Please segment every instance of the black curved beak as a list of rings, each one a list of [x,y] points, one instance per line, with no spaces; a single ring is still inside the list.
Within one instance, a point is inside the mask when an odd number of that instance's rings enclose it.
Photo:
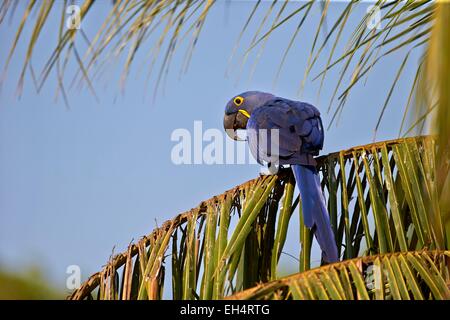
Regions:
[[[242,129],[240,130],[246,129],[248,118],[240,112],[236,112],[236,113],[229,114],[225,114],[224,117],[224,128],[228,136],[234,140],[244,140],[238,136],[237,131],[238,130]]]

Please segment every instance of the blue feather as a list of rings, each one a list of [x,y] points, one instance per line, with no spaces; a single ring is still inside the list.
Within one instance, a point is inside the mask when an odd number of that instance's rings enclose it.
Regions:
[[[292,165],[292,169],[300,192],[305,227],[311,228],[315,227],[314,233],[322,251],[322,256],[325,261],[329,263],[338,261],[338,254],[334,234],[332,230],[326,205],[320,185],[319,177],[315,168],[311,166],[297,165]]]

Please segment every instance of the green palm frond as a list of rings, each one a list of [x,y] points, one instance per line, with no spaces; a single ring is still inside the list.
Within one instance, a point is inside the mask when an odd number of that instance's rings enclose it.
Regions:
[[[150,66],[150,71],[162,48],[163,43],[168,43],[159,74],[159,82],[170,61],[172,53],[185,38],[191,37],[186,54],[184,68],[187,68],[207,15],[215,0],[200,1],[196,0],[171,0],[159,1],[118,0],[113,2],[103,22],[97,29],[84,54],[77,49],[87,38],[82,28],[78,29],[68,29],[65,24],[70,17],[66,13],[66,8],[71,3],[67,1],[61,2],[49,0],[37,1],[32,0],[25,6],[14,1],[5,0],[0,7],[0,24],[6,24],[5,16],[21,16],[21,20],[10,48],[8,56],[3,67],[2,80],[4,80],[20,39],[28,42],[27,52],[19,79],[19,93],[23,88],[24,79],[27,72],[32,72],[31,63],[35,48],[39,40],[43,38],[42,31],[50,18],[60,14],[60,34],[50,56],[36,79],[38,91],[42,88],[52,71],[57,71],[58,79],[63,80],[66,76],[66,68],[61,68],[57,65],[66,65],[68,60],[75,59],[79,65],[78,80],[83,80],[93,90],[91,86],[92,78],[103,71],[97,69],[106,67],[104,61],[124,54],[126,55],[120,82],[124,83],[137,53],[145,41],[152,35],[161,32],[159,39],[150,50],[149,55],[152,62]],[[96,3],[92,0],[85,0],[80,6],[80,22],[90,18],[89,13]],[[29,39],[24,39],[23,29],[35,19],[33,31]]]
[[[187,68],[197,41],[210,9],[216,4],[215,0],[167,0],[163,1],[121,0],[112,2],[102,24],[99,25],[83,54],[76,49],[86,38],[83,29],[68,29],[64,26],[68,17],[65,10],[69,2],[59,3],[51,0],[37,1],[29,1],[28,5],[19,5],[14,1],[6,0],[0,8],[0,24],[5,23],[7,15],[22,17],[4,66],[4,77],[20,39],[28,42],[28,48],[19,82],[21,88],[26,73],[32,71],[29,67],[38,41],[42,37],[41,33],[50,16],[55,16],[61,12],[60,27],[61,33],[48,60],[38,78],[38,88],[42,87],[52,70],[56,68],[60,79],[64,79],[65,69],[57,67],[61,60],[76,59],[80,68],[79,80],[85,80],[89,87],[93,77],[102,72],[94,69],[106,67],[103,61],[119,55],[125,55],[121,81],[124,84],[138,51],[142,50],[143,44],[155,35],[157,39],[149,52],[150,61],[149,72],[153,70],[156,60],[161,58],[161,65],[155,86],[158,87],[169,66],[174,53],[183,41],[190,37],[182,69]],[[357,7],[366,8],[358,1],[350,1],[333,22],[329,16],[331,1],[308,1],[297,3],[290,3],[290,9],[287,8],[288,1],[273,1],[266,10],[261,21],[257,22],[256,30],[242,57],[241,65],[246,64],[251,50],[258,50],[257,57],[261,56],[268,38],[293,19],[300,18],[291,40],[284,52],[286,56],[304,23],[312,14],[311,8],[315,5],[320,5],[321,14],[312,43],[303,79],[298,79],[302,89],[306,80],[317,64],[319,56],[323,55],[325,46],[333,42],[333,48],[327,55],[327,63],[315,78],[321,77],[322,84],[329,69],[343,65],[341,79],[336,85],[335,93],[330,101],[331,105],[339,90],[344,84],[344,75],[351,74],[351,81],[345,87],[339,97],[340,103],[334,113],[340,112],[351,88],[365,76],[384,57],[402,49],[412,50],[421,46],[428,40],[435,15],[435,3],[431,1],[417,1],[395,2],[384,0],[378,0],[375,4],[381,11],[381,29],[367,28],[372,12],[357,16],[353,15]],[[248,26],[255,18],[255,13],[262,7],[258,0],[252,9],[232,52],[232,58],[235,57],[240,47],[246,48],[239,43],[244,33],[248,32]],[[96,3],[91,0],[85,0],[80,6],[80,21],[90,19],[89,13]],[[348,40],[342,39],[342,30],[347,27],[350,18],[359,22]],[[36,21],[33,32],[29,39],[23,39],[23,28],[32,21]],[[337,54],[337,44],[340,41],[347,41],[343,53]],[[280,71],[286,57],[284,56],[280,64]],[[320,34],[324,32],[324,40],[319,39]],[[332,27],[328,30],[324,27],[331,23]],[[252,63],[255,67],[258,59]],[[61,4],[63,10],[57,9]]]
[[[176,299],[219,299],[253,287],[259,283],[277,279],[277,269],[288,231],[289,222],[293,214],[301,214],[301,202],[294,194],[295,183],[290,170],[281,170],[278,175],[257,178],[201,203],[198,207],[178,216],[128,248],[127,252],[114,257],[102,271],[94,275],[78,290],[71,295],[71,299],[81,299],[95,296],[100,299],[162,299],[165,277],[167,252],[171,252],[172,296]],[[436,147],[435,139],[428,137],[419,137],[382,142],[353,148],[318,158],[318,166],[340,254],[343,260],[395,252],[412,252],[422,250],[446,250],[449,246],[445,232],[434,186],[436,178],[434,170]],[[310,231],[301,224],[300,236],[299,270],[304,271],[311,269],[311,254],[312,236]],[[346,274],[350,278],[355,271],[350,263],[344,265],[353,273]]]
[[[258,0],[251,10],[234,47],[231,51],[230,64],[236,59],[240,60],[240,74],[253,51],[257,50],[250,76],[254,71],[258,61],[264,50],[267,40],[294,19],[299,21],[286,48],[279,48],[282,56],[274,81],[278,79],[287,56],[295,41],[301,33],[304,22],[313,16],[313,7],[320,5],[321,14],[312,41],[303,78],[298,80],[300,92],[310,77],[320,82],[319,94],[331,69],[340,68],[338,80],[331,84],[334,88],[327,110],[333,114],[329,126],[338,120],[353,88],[359,83],[365,82],[373,69],[386,57],[394,53],[399,53],[403,55],[384,103],[380,108],[375,134],[386,113],[390,101],[412,52],[419,50],[424,53],[419,64],[428,66],[447,57],[446,53],[440,52],[442,59],[436,60],[436,46],[447,41],[448,28],[443,27],[436,31],[438,25],[446,23],[445,13],[448,9],[445,1],[398,1],[378,0],[374,4],[380,11],[379,29],[371,11],[364,12],[368,5],[355,0],[347,2],[334,18],[329,16],[331,1],[312,1],[296,2],[274,1],[268,6],[262,6]],[[79,69],[71,83],[85,83],[95,97],[93,81],[111,65],[105,62],[124,55],[121,82],[123,89],[131,67],[135,63],[138,52],[146,48],[143,44],[152,39],[153,44],[148,52],[148,80],[159,60],[159,70],[155,75],[154,87],[156,92],[167,75],[173,58],[183,42],[188,41],[181,70],[186,71],[208,14],[217,1],[211,0],[151,0],[118,0],[111,3],[106,15],[89,40],[83,29],[67,29],[65,25],[68,18],[65,9],[70,2],[42,1],[29,1],[27,5],[19,4],[15,1],[7,0],[0,6],[0,26],[5,24],[6,16],[21,18],[4,65],[1,81],[5,78],[19,41],[28,42],[27,50],[20,75],[18,89],[22,92],[25,76],[30,73],[39,92],[53,70],[58,78],[57,93],[61,92],[66,102],[66,68],[68,60],[75,60]],[[59,35],[49,58],[40,71],[36,71],[32,64],[32,57],[43,30],[50,18],[60,15]],[[430,117],[432,104],[428,103],[421,106],[410,127],[405,127],[402,120],[401,134],[409,134],[414,126],[420,128]],[[418,68],[418,74],[432,69],[431,73],[440,83],[447,83],[444,76],[450,72],[447,68]],[[80,6],[81,22],[91,18],[89,14],[97,3],[91,0],[85,0]],[[251,41],[247,46],[241,41],[254,22],[257,26]],[[24,38],[24,28],[35,21],[29,40]],[[410,101],[405,106],[404,115],[411,114]],[[411,96],[420,85],[415,81],[411,86]],[[417,100],[428,91],[418,90]],[[324,65],[318,65],[321,57],[327,61]],[[262,21],[255,21],[258,14],[262,14]],[[80,53],[80,47],[86,47],[87,40],[87,49]],[[347,43],[342,49],[337,43]],[[444,112],[449,108],[437,107]],[[449,119],[445,116],[445,128]],[[344,34],[350,34],[347,40]]]
[[[444,216],[445,216],[447,237],[450,237],[450,177],[449,173],[450,143],[450,60],[450,30],[448,26],[448,22],[450,18],[450,4],[440,0],[437,5],[435,16],[435,23],[433,26],[428,49],[425,57],[424,69],[419,78],[416,90],[416,116],[419,120],[423,118],[428,119],[429,115],[433,115],[432,121],[429,121],[432,125],[431,131],[438,135],[437,143],[441,146],[437,152],[437,161],[436,165],[437,173],[437,181],[436,188],[439,195],[439,205]],[[425,119],[416,123],[421,126],[423,131],[425,123]]]
[[[240,300],[257,299],[271,299],[275,296],[279,299],[314,300],[422,300],[426,299],[445,300],[450,299],[450,277],[448,263],[450,256],[450,251],[424,251],[393,253],[357,258],[321,267],[256,286],[227,298]]]

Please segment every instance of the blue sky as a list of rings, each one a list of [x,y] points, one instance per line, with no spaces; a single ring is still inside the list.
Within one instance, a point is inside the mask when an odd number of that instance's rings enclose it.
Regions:
[[[69,90],[70,109],[66,108],[61,99],[55,102],[56,77],[53,73],[40,94],[35,93],[30,76],[26,78],[24,93],[19,100],[14,93],[22,65],[27,41],[19,42],[17,54],[11,64],[6,82],[0,96],[0,265],[15,270],[31,264],[39,264],[57,287],[64,288],[67,265],[80,264],[83,280],[106,264],[114,246],[115,253],[123,251],[130,242],[150,232],[154,227],[209,198],[258,175],[260,169],[255,165],[174,165],[170,157],[174,142],[170,140],[171,133],[178,128],[193,130],[194,120],[202,120],[204,129],[221,128],[225,103],[235,94],[252,89],[272,92],[278,96],[311,102],[321,110],[326,125],[332,116],[326,113],[329,99],[339,75],[339,68],[330,73],[319,101],[317,97],[317,83],[308,82],[300,99],[296,95],[303,74],[321,8],[316,5],[292,48],[276,88],[272,86],[278,64],[298,21],[298,17],[275,32],[267,43],[252,80],[248,76],[257,51],[250,56],[238,83],[239,67],[233,68],[228,78],[224,76],[229,57],[238,35],[253,5],[250,1],[220,1],[209,14],[187,73],[179,77],[179,70],[184,57],[183,46],[175,56],[165,88],[152,103],[154,77],[145,87],[145,73],[141,73],[149,64],[144,55],[139,53],[122,96],[118,84],[122,59],[111,63],[111,72],[94,82],[99,99],[98,103],[86,88]],[[350,96],[339,123],[326,132],[324,153],[372,142],[374,126],[405,52],[401,52],[385,59],[383,64],[373,70],[365,85],[357,86]],[[418,52],[411,56],[381,125],[377,140],[396,138],[418,59]],[[55,10],[32,60],[36,69],[44,63],[57,36],[58,17]],[[98,22],[109,8],[109,1],[97,5],[82,24],[83,30],[92,37]],[[5,61],[11,41],[20,19],[17,15],[11,25],[0,28],[0,60]],[[269,4],[264,2],[242,43],[249,43]],[[296,233],[288,239],[285,251],[298,255]],[[331,4],[329,21],[333,21],[344,6],[341,2]],[[366,9],[364,4],[352,15],[351,24],[356,24]],[[325,64],[330,48],[326,48],[317,65]],[[145,45],[143,51],[147,52],[156,38],[152,37]],[[74,63],[69,65],[69,73],[77,70]],[[286,10],[290,12],[297,4],[289,4]],[[342,39],[348,39],[350,33],[345,31]],[[342,41],[337,52],[346,44]],[[30,25],[25,34],[30,35]]]

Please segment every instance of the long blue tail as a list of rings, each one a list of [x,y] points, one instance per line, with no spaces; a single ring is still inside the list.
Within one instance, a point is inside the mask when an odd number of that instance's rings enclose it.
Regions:
[[[334,234],[332,230],[324,197],[320,186],[320,182],[318,174],[315,168],[311,166],[297,165],[292,165],[292,169],[300,192],[300,196],[302,201],[302,205],[304,221],[305,226],[312,229],[315,225],[316,228],[314,233],[322,250],[322,256],[325,261],[329,263],[338,261],[338,254]]]

